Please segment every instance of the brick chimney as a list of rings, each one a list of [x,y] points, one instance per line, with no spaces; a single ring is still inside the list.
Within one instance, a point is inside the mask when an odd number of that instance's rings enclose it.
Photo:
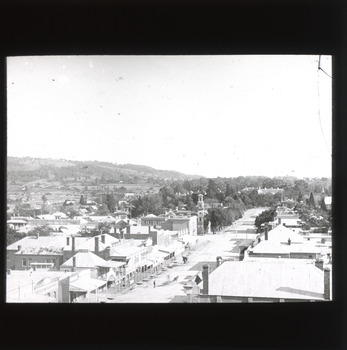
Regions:
[[[202,294],[208,295],[209,285],[209,265],[203,265],[202,276],[203,281],[203,285]]]
[[[70,241],[70,237],[66,237],[66,245],[69,246]]]
[[[130,226],[130,225],[126,227],[126,231],[129,235],[131,230]]]
[[[330,268],[326,267],[325,269],[324,267],[324,299],[327,300],[331,300],[330,295]]]
[[[110,258],[110,248],[109,246],[107,247],[106,248],[104,252],[104,260],[109,260]]]
[[[315,262],[315,266],[321,270],[323,271],[323,260],[321,259],[316,259]]]
[[[291,245],[291,240],[292,239],[288,238],[288,245]]]
[[[72,236],[72,252],[76,251],[75,250],[75,238],[76,237]]]
[[[74,257],[76,256],[72,257],[73,266],[73,270],[75,273],[76,269],[76,257]]]
[[[99,252],[99,239],[97,235],[94,239],[95,241],[95,249],[94,250],[96,253]]]
[[[265,227],[265,231],[264,236],[265,234],[265,240],[268,240],[268,224],[266,224]]]
[[[21,251],[22,246],[20,245],[18,245],[17,248],[18,251]]]
[[[222,261],[222,257],[221,256],[217,256],[216,259],[216,266],[217,268],[221,265]]]
[[[102,234],[101,237],[101,241],[104,245],[105,243],[105,234]]]

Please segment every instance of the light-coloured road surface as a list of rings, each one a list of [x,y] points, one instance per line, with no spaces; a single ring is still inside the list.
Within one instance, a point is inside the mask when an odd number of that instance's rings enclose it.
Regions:
[[[246,238],[245,235],[232,233],[228,232],[229,227],[218,233],[200,236],[197,244],[188,251],[188,261],[185,265],[180,257],[175,265],[160,275],[149,281],[137,286],[132,290],[128,291],[123,294],[113,294],[111,287],[107,293],[99,293],[98,297],[98,301],[112,303],[168,303],[172,301],[184,302],[186,295],[183,285],[190,279],[194,278],[196,274],[202,271],[202,265],[208,262],[213,269],[216,264],[216,257],[220,256],[224,259],[233,259],[238,260],[239,253],[237,248],[241,241]],[[253,219],[267,208],[256,208],[245,211],[244,217],[236,221],[232,226],[241,225],[243,220],[249,220]],[[155,288],[152,282],[155,281]],[[95,302],[95,299],[89,302]]]

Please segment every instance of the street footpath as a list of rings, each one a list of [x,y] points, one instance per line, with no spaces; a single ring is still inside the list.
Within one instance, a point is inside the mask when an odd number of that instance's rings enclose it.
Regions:
[[[168,268],[159,275],[140,285],[138,285],[133,289],[120,294],[113,294],[111,287],[107,293],[99,293],[99,302],[116,303],[169,303],[172,299],[184,301],[186,294],[184,289],[184,285],[202,271],[202,266],[207,263],[211,268],[215,268],[217,256],[222,256],[223,259],[238,259],[238,254],[232,252],[235,244],[240,241],[235,241],[228,233],[222,232],[221,233],[205,235],[200,237],[198,243],[185,253],[188,258],[187,262],[183,264],[183,259],[179,258],[173,263],[171,268]]]

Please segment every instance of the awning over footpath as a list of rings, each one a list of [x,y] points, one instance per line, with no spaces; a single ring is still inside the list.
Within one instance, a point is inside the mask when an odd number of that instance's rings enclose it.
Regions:
[[[147,260],[150,262],[158,263],[162,263],[164,260],[164,258],[169,254],[165,252],[157,251],[159,252],[153,252],[148,254],[147,256]]]
[[[103,286],[108,282],[106,281],[100,280],[84,277],[83,278],[79,278],[78,280],[71,282],[70,281],[70,286],[69,290],[75,292],[85,292],[87,293],[95,290]]]
[[[176,252],[182,251],[182,250],[184,247],[182,243],[183,242],[176,242],[168,246],[164,247],[159,247],[159,251],[169,254]]]
[[[106,265],[103,267],[118,268],[119,268],[127,264],[124,262],[115,261],[109,260],[110,261],[106,261]]]
[[[254,241],[253,239],[245,239],[247,240],[243,240],[239,245],[240,249],[242,247],[247,247],[251,246]]]

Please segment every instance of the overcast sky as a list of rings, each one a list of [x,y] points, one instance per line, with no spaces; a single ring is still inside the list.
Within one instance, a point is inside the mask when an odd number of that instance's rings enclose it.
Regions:
[[[331,84],[331,56],[321,56],[321,66],[327,74],[318,69],[319,56],[42,56],[38,57],[12,57],[7,59],[8,147],[8,156],[24,156],[78,160],[93,160],[146,165],[159,169],[166,169],[210,177],[230,177],[244,175],[316,177],[331,176]]]

